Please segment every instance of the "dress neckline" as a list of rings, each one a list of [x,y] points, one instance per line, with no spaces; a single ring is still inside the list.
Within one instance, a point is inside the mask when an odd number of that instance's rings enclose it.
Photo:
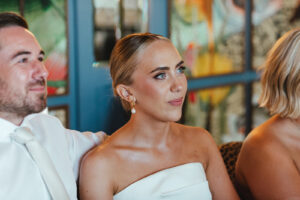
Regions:
[[[114,198],[115,197],[129,189],[135,185],[141,182],[145,181],[150,178],[154,176],[157,176],[166,171],[178,170],[176,169],[180,168],[185,167],[192,165],[198,165],[204,172],[204,170],[203,166],[201,162],[190,162],[188,163],[180,164],[178,165],[166,168],[156,171],[150,174],[140,178],[131,183],[120,191],[118,193],[114,194]]]

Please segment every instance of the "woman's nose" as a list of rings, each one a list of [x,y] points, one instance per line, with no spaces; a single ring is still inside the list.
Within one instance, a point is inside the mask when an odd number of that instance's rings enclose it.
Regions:
[[[174,78],[171,86],[171,91],[174,92],[179,92],[183,89],[183,85],[182,81],[177,78]]]

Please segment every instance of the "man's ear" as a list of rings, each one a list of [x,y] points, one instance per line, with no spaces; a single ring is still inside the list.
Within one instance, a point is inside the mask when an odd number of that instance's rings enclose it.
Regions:
[[[121,99],[128,101],[126,102],[130,102],[130,97],[133,95],[131,95],[129,87],[125,85],[121,84],[119,84],[118,86],[117,84],[116,90]]]

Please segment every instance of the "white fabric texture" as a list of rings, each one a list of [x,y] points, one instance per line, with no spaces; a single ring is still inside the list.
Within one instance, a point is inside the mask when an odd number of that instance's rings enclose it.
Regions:
[[[95,134],[87,132],[86,133],[82,133],[65,129],[57,118],[44,114],[33,114],[26,117],[20,126],[30,128],[37,140],[44,148],[47,152],[68,194],[69,199],[73,200],[77,199],[77,194],[76,181],[78,177],[79,162],[82,156],[91,148],[102,141],[105,136],[104,132],[100,132]],[[14,141],[11,136],[18,127],[10,122],[0,118],[0,190],[0,199],[11,200],[50,200],[51,197],[44,182],[37,165],[28,152],[25,146]]]
[[[17,142],[26,146],[28,152],[32,157],[38,167],[45,184],[53,200],[64,200],[69,199],[68,195],[62,182],[52,162],[52,161],[47,152],[39,143],[35,138],[35,136],[32,132],[28,127],[20,127],[16,129],[14,134],[11,134],[11,137]]]
[[[133,183],[121,191],[112,198],[115,200],[211,200],[212,196],[209,187],[204,170],[201,163],[189,163],[162,170],[139,180]]]

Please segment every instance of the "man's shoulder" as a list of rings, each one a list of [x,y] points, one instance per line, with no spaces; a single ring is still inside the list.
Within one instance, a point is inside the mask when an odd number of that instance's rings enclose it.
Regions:
[[[59,119],[51,115],[43,113],[33,113],[35,114],[31,114],[25,117],[24,121],[28,121],[29,122],[33,121],[48,122],[56,123],[60,125],[61,125],[61,123]]]
[[[33,130],[34,131],[39,132],[39,134],[49,134],[58,136],[59,135],[64,135],[64,134],[66,131],[66,129],[62,124],[59,119],[53,116],[46,114],[42,113],[38,113],[36,114],[32,114],[27,116],[24,120],[22,124],[22,126],[27,126]]]

